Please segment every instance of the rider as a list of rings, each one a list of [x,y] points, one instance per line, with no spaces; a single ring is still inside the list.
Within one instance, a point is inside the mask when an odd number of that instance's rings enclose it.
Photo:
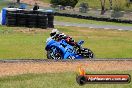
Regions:
[[[66,35],[63,33],[58,33],[60,32],[56,29],[54,29],[50,32],[50,36],[57,41],[60,41],[62,39],[66,40],[67,43],[73,46],[75,46],[79,48],[80,50],[80,46],[77,44],[78,43],[74,41],[71,37]]]

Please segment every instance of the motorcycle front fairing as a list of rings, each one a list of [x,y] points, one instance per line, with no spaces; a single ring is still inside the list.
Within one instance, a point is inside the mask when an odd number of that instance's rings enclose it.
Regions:
[[[53,42],[48,45],[50,46],[47,46],[46,50],[52,48],[50,47],[55,47],[59,50],[60,50],[62,54],[62,58],[64,59],[68,59],[69,56],[75,56],[75,51],[74,51],[72,46],[66,43],[65,40],[62,39],[62,40],[58,42],[54,41],[56,42],[52,41],[49,42]]]
[[[49,42],[48,41],[46,48],[45,49],[47,50],[52,48],[50,47],[54,47],[61,51],[62,55],[62,58],[64,58],[65,48],[60,44],[63,42],[60,41],[58,42],[53,39]]]
[[[73,58],[78,59],[82,59],[82,56],[78,55],[77,54],[77,53],[73,46],[72,46],[67,43],[66,42],[66,41],[62,39],[62,40],[58,42],[51,38],[48,38],[46,42],[47,44],[46,43],[46,48],[45,49],[47,50],[52,48],[50,47],[55,47],[59,50],[60,50],[62,54],[62,58],[64,59]]]
[[[53,44],[57,41],[52,40],[46,44],[45,50],[49,50],[52,44]]]

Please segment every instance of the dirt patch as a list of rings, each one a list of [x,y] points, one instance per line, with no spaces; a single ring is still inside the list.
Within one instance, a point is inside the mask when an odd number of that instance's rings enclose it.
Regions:
[[[0,76],[15,75],[21,74],[32,73],[52,73],[63,72],[74,71],[78,71],[78,67],[81,65],[84,65],[87,69],[89,71],[114,71],[116,70],[121,71],[132,70],[132,61],[87,61],[83,62],[40,62],[32,63],[34,62],[23,63],[25,62],[21,63],[20,62],[18,63],[0,63]]]
[[[36,2],[39,6],[48,7],[50,6],[49,3],[45,3],[41,1],[37,0],[21,0],[21,2],[26,3],[30,5],[34,5]]]
[[[12,30],[16,32],[27,33],[42,33],[47,32],[52,30],[52,28],[45,29],[37,28],[24,28],[14,27],[14,30]]]

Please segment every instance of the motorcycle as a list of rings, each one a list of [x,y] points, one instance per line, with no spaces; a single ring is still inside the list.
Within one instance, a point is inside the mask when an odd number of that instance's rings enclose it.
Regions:
[[[80,49],[69,44],[63,39],[59,41],[57,41],[53,39],[51,38],[53,37],[48,37],[50,38],[47,38],[45,50],[47,51],[47,58],[50,59],[56,59],[54,60],[59,59],[79,59],[90,58],[90,59],[94,58],[94,54],[91,50],[86,48],[82,48],[82,45],[84,42],[85,41],[81,40],[77,43],[81,48],[82,49]]]

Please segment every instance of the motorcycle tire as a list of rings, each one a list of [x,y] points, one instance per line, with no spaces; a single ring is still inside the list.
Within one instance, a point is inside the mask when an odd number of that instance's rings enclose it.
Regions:
[[[61,54],[60,52],[57,53],[53,56],[51,56],[52,50],[48,50],[47,53],[47,59],[51,59],[58,60],[62,59]],[[51,47],[54,48],[56,47]]]
[[[47,59],[51,59],[50,50],[48,50],[47,53]]]
[[[89,49],[86,48],[85,50],[87,53],[88,58],[92,58],[90,59],[95,58],[95,56],[93,52]]]
[[[89,49],[85,48],[83,48],[79,53],[85,58],[89,58],[90,59],[95,58],[95,56],[93,52]]]

